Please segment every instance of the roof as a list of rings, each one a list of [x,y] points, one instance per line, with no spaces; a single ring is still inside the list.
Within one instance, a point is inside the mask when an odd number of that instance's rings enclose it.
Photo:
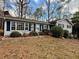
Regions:
[[[0,16],[0,18],[4,18],[5,21],[17,21],[28,22],[41,24],[51,24],[48,22],[40,21],[28,18],[29,19],[22,18],[22,19],[18,17],[10,17],[6,16],[8,17],[4,16],[6,17]]]
[[[69,24],[73,25],[72,21],[69,21],[69,19],[60,19],[62,20],[66,20]],[[61,20],[55,20],[56,22]]]
[[[73,25],[72,21],[69,21],[68,19],[64,19],[71,24],[72,25]]]

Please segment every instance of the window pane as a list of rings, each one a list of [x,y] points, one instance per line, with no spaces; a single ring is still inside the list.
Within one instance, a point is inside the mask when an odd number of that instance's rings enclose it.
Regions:
[[[71,28],[71,26],[69,25],[67,25],[67,28]]]
[[[44,25],[44,29],[47,29],[47,25]]]
[[[28,23],[25,23],[25,30],[28,30]]]
[[[59,27],[64,28],[64,24],[58,24],[58,26],[61,26]]]
[[[31,31],[34,31],[34,24],[31,24]]]
[[[40,31],[40,24],[36,24],[36,30],[37,32]]]
[[[24,23],[22,22],[18,22],[17,25],[17,30],[24,30]]]
[[[12,26],[11,29],[14,30],[15,30],[15,22],[12,22]]]

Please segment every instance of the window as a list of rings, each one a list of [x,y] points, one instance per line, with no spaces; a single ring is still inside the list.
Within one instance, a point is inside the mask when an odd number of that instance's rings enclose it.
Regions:
[[[30,23],[29,24],[29,31],[34,31],[34,24]]]
[[[67,25],[67,28],[71,28],[71,26],[69,25]]]
[[[40,31],[40,24],[36,24],[36,30],[37,32]]]
[[[58,24],[58,26],[61,26],[59,27],[64,28],[64,24]]]
[[[31,24],[31,31],[34,31],[34,24]]]
[[[15,22],[12,22],[12,26],[11,29],[14,30],[15,30]]]
[[[44,29],[47,29],[47,25],[44,25]]]
[[[25,30],[28,30],[28,23],[25,23]]]
[[[17,30],[24,30],[24,23],[22,22],[17,22]]]

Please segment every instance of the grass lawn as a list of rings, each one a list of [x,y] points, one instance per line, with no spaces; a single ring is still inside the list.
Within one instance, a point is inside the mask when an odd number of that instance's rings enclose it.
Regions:
[[[0,59],[79,59],[79,40],[71,40],[63,39],[55,38],[48,36],[44,36],[40,37],[33,37],[19,38],[3,38],[7,40],[0,41]]]

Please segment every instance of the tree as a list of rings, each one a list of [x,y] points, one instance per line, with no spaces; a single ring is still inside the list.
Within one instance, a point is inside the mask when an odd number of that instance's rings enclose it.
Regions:
[[[0,16],[4,16],[4,11],[5,5],[4,7],[5,3],[5,0],[0,0],[0,6],[1,4],[0,9]],[[3,29],[4,25],[4,19],[2,18],[0,18],[0,29]]]
[[[72,18],[71,18],[73,23],[79,23],[79,11],[77,12],[75,14],[74,13]]]
[[[16,0],[16,4],[17,8],[16,6],[17,15],[18,14],[20,18],[24,18],[26,15],[26,13],[27,7],[30,2],[30,0],[17,0],[19,1]]]
[[[48,16],[48,20],[49,22],[50,14],[50,4],[51,6],[50,0],[46,0],[45,3],[46,1],[47,9]]]
[[[3,16],[4,16],[4,12],[3,14],[4,8],[5,0],[0,0],[0,6],[1,4],[0,9],[0,15]]]
[[[72,34],[73,34],[75,38],[79,38],[79,23],[75,23],[73,27],[73,31]]]
[[[51,30],[51,32],[53,36],[58,38],[63,36],[64,32],[62,28],[58,26],[53,26]]]
[[[51,0],[46,0],[46,5],[47,5],[48,21],[53,17],[54,12],[57,12],[57,14],[59,14],[59,16],[61,16],[61,12],[63,8],[67,4],[70,3],[71,0],[58,0],[58,1],[55,0],[55,1],[51,2]],[[59,6],[56,6],[56,4],[59,4]],[[54,6],[54,7],[51,7],[51,6]],[[56,3],[56,4],[53,3]],[[63,2],[63,4],[62,3]],[[60,13],[60,14],[59,14]]]
[[[73,31],[74,37],[76,34],[78,39],[79,37],[79,11],[75,13],[74,12],[72,19],[71,17],[73,24],[74,22]]]
[[[28,6],[26,12],[27,15],[30,16],[32,15],[32,7]]]
[[[42,7],[38,8],[36,10],[33,14],[34,15],[36,19],[40,19],[44,14],[44,10],[43,12]]]

